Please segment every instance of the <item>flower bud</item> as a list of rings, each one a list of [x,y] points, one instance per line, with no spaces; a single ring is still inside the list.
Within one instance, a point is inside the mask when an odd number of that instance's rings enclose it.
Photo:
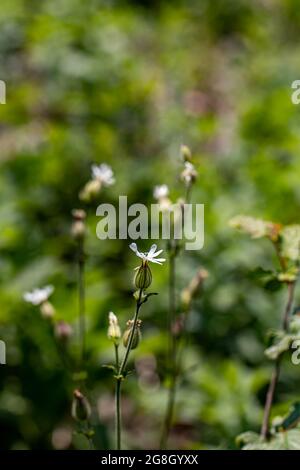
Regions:
[[[142,323],[141,320],[137,320],[136,326],[134,331],[133,336],[131,347],[132,350],[137,348],[141,339],[141,332],[140,328]],[[133,320],[129,320],[127,323],[127,328],[124,333],[123,338],[123,342],[124,348],[128,346],[131,335],[131,334],[133,327]]]
[[[151,285],[152,281],[152,274],[149,266],[147,262],[143,260],[142,265],[138,268],[137,269],[134,280],[135,285],[138,289],[142,289],[142,290],[146,289]]]
[[[79,195],[79,198],[84,201],[88,202],[90,201],[98,195],[101,189],[102,184],[100,180],[98,179],[93,179],[86,183],[86,184],[82,190]]]
[[[109,325],[107,334],[109,339],[113,341],[116,344],[118,344],[121,337],[121,330],[118,323],[118,319],[116,315],[112,312],[109,312]]]
[[[174,337],[179,337],[182,333],[184,331],[184,327],[185,323],[184,314],[179,314],[175,319],[173,323],[172,324],[171,330]]]
[[[200,289],[201,288],[204,281],[208,276],[208,272],[204,269],[201,268],[192,279],[189,285],[184,289],[183,290],[181,294],[181,302],[184,309],[188,309],[190,306],[192,300]]]
[[[86,232],[85,221],[86,215],[85,211],[80,209],[72,210],[73,220],[74,218],[73,223],[71,228],[71,232],[73,237],[78,240],[84,238]]]
[[[75,420],[80,421],[85,421],[90,417],[91,413],[91,407],[87,399],[80,391],[81,390],[76,389],[73,393],[72,412],[72,416]]]
[[[184,162],[191,162],[192,158],[192,155],[190,150],[188,146],[184,145],[181,145],[180,150],[182,158]]]
[[[40,309],[42,317],[46,319],[50,319],[54,317],[55,311],[55,310],[53,306],[49,301],[45,301],[40,305]]]
[[[64,342],[65,342],[72,336],[73,332],[73,330],[70,324],[64,321],[60,321],[56,323],[55,328],[55,336],[60,340]]]

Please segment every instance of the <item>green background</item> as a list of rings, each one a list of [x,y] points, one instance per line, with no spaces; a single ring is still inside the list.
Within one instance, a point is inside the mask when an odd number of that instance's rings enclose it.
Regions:
[[[264,356],[267,329],[277,327],[285,299],[285,292],[266,292],[249,275],[258,265],[268,269],[276,259],[267,241],[254,242],[235,233],[228,225],[228,220],[240,212],[284,223],[298,223],[300,202],[300,138],[299,125],[300,109],[291,102],[291,83],[300,77],[300,12],[297,0],[184,0],[162,1],[64,0],[2,0],[0,8],[0,78],[7,84],[7,104],[0,106],[0,337],[7,342],[7,365],[0,368],[0,449],[30,449],[86,446],[77,436],[69,443],[72,422],[70,411],[73,383],[60,362],[49,327],[36,310],[21,299],[24,291],[50,283],[56,287],[52,298],[58,317],[75,324],[77,315],[76,246],[70,235],[71,209],[81,206],[77,194],[90,177],[90,164],[105,162],[112,166],[117,184],[101,192],[97,202],[117,203],[119,195],[127,195],[129,203],[152,203],[153,185],[168,183],[173,200],[183,195],[183,186],[177,181],[181,166],[179,148],[183,142],[191,147],[199,174],[193,193],[193,202],[205,203],[205,245],[202,251],[185,253],[178,261],[178,287],[184,287],[201,265],[210,272],[203,295],[194,305],[189,324],[190,339],[184,355],[186,372],[179,389],[171,448],[235,448],[235,435],[248,429],[259,430],[265,393],[272,366]],[[113,447],[113,378],[101,365],[113,361],[113,350],[106,336],[108,311],[115,311],[123,327],[134,308],[132,278],[136,260],[126,240],[99,241],[95,234],[95,206],[89,207],[89,234],[87,242],[88,386],[97,426],[97,446],[104,449]],[[154,383],[144,383],[133,374],[124,387],[124,440],[129,448],[156,448],[167,393],[161,371],[166,342],[167,266],[153,268],[153,290],[160,293],[143,308],[143,340],[136,354],[138,370],[150,362],[156,368]],[[299,394],[299,369],[287,361],[280,381],[273,414],[285,413]],[[140,244],[146,251],[151,241]]]

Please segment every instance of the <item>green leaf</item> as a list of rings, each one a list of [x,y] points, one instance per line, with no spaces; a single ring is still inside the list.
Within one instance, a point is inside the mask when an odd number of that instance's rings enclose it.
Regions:
[[[291,259],[289,260],[295,261],[299,260],[300,235],[300,225],[292,225],[284,227],[281,234],[282,238],[282,255],[286,258]]]
[[[275,291],[279,290],[282,286],[282,284],[279,280],[278,278],[278,274],[275,272],[270,270],[266,270],[261,267],[259,267],[251,272],[250,275],[250,279],[252,279],[255,281],[264,288],[271,291]]]
[[[280,338],[280,336],[278,335],[280,339],[279,340],[277,338],[277,342],[265,350],[265,354],[268,358],[272,360],[276,360],[279,356],[289,349],[292,342],[295,338],[294,335],[285,334]]]
[[[285,430],[290,429],[296,426],[298,423],[300,419],[300,402],[295,402],[297,403],[294,403],[289,411],[288,415],[278,424],[277,423],[275,427],[276,431],[281,430]]]
[[[239,447],[243,447],[241,446],[249,444],[254,443],[258,443],[260,440],[260,435],[256,433],[251,431],[248,431],[241,434],[236,437],[236,443]]]
[[[266,440],[262,439],[260,435],[256,433],[249,431],[242,434],[237,437],[236,440],[237,445],[242,448],[242,450],[300,450],[300,429],[297,428],[282,432],[277,432],[272,436],[270,440]],[[294,419],[296,415],[299,420],[300,414],[300,404],[296,403],[296,408],[294,407]]]

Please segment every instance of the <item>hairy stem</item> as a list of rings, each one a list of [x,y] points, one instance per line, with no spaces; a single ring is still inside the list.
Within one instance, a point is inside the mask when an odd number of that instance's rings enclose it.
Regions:
[[[276,361],[266,396],[266,400],[264,410],[263,420],[261,430],[261,437],[265,439],[269,436],[269,421],[275,393],[280,374],[281,360],[281,356],[279,356]],[[289,323],[289,314],[292,308],[293,300],[294,298],[295,282],[288,283],[288,297],[283,316],[282,321],[282,327],[284,331],[287,331]]]

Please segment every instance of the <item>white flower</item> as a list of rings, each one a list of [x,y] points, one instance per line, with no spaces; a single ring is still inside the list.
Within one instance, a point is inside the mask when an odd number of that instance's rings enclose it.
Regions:
[[[47,301],[50,296],[53,292],[54,291],[54,287],[50,285],[42,288],[37,288],[35,289],[31,292],[26,292],[23,297],[25,301],[32,304],[36,306],[38,306]]]
[[[160,200],[165,198],[168,197],[169,193],[169,189],[167,185],[166,184],[162,184],[154,187],[153,195],[156,200]]]
[[[139,252],[136,243],[132,243],[128,246],[132,249],[131,250],[135,252],[135,254],[143,260],[148,262],[152,262],[160,265],[165,261],[167,261],[163,258],[155,258],[163,252],[163,250],[156,251],[157,247],[156,243],[152,245],[149,252],[143,253]]]
[[[110,166],[104,163],[103,163],[99,165],[92,165],[91,169],[92,177],[94,180],[98,180],[100,182],[105,186],[110,186],[114,184],[115,180],[113,172]]]
[[[197,172],[193,164],[187,161],[184,164],[185,167],[181,174],[181,177],[185,184],[188,185],[189,185],[196,180],[197,176]]]

